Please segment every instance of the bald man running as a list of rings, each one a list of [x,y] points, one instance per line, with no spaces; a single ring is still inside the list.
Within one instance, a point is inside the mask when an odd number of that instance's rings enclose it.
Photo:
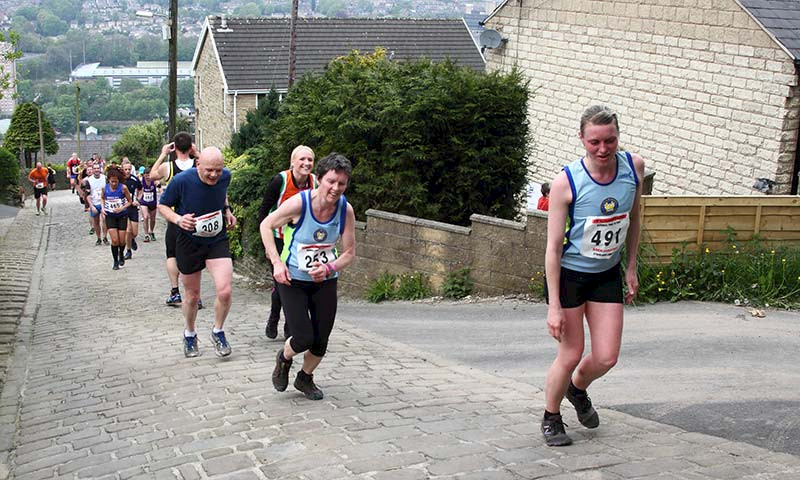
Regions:
[[[225,168],[222,153],[215,147],[208,147],[201,152],[197,166],[184,171],[173,178],[162,195],[158,207],[159,213],[169,222],[177,226],[176,258],[178,269],[182,275],[185,293],[182,308],[185,319],[184,344],[185,357],[197,357],[199,353],[195,324],[200,294],[202,268],[208,269],[214,281],[216,292],[216,300],[214,305],[215,319],[211,337],[217,356],[226,357],[232,353],[224,332],[223,327],[232,302],[231,288],[233,267],[226,230],[234,228],[236,220],[227,203],[227,189],[231,179],[230,171]]]

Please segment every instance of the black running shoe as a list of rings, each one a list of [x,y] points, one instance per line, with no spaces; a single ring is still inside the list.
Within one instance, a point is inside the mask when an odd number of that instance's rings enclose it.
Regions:
[[[313,374],[307,374],[301,370],[298,373],[294,382],[294,386],[298,391],[302,392],[307,399],[312,400],[321,400],[323,397],[323,393],[315,384],[313,380]]]
[[[124,256],[124,260],[128,260],[132,259],[132,254],[131,250],[127,250]]]
[[[273,339],[277,338],[278,332],[278,325],[279,317],[269,316],[265,329],[265,333],[268,338]]]
[[[203,303],[201,299],[198,299],[198,310],[202,310],[204,308]]]
[[[138,246],[135,238],[133,238],[131,242],[131,247],[134,251],[138,250]]]
[[[102,245],[102,241],[99,239],[97,239],[95,245],[98,246]]]
[[[180,307],[182,304],[182,300],[181,296],[179,292],[175,292],[177,293],[172,294],[167,298],[165,302],[167,306]]]
[[[154,233],[151,233],[150,236],[152,241],[155,241],[156,239],[156,237]]]
[[[573,444],[571,438],[566,434],[563,421],[561,415],[557,415],[548,419],[542,419],[541,430],[544,436],[547,446],[565,446]]]
[[[103,238],[102,243],[105,245],[109,245],[109,242],[107,238]]]
[[[593,407],[587,392],[583,391],[580,391],[570,382],[566,395],[567,400],[575,407],[578,419],[581,424],[587,428],[597,428],[599,425],[599,418],[597,413]]]
[[[115,261],[113,264],[112,270],[119,270],[119,263]]]
[[[123,258],[119,260],[119,266],[122,267],[125,265],[125,259]]]
[[[276,364],[272,374],[272,382],[275,389],[280,392],[285,391],[288,385],[289,378],[289,373],[293,360],[285,361],[281,358],[283,349],[282,347],[278,352],[276,358]]]

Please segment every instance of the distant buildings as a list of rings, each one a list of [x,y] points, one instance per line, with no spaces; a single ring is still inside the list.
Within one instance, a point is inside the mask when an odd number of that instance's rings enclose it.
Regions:
[[[5,54],[10,53],[13,47],[9,42],[0,42],[0,75],[10,74],[8,79],[10,84],[9,88],[0,91],[2,94],[0,101],[0,117],[10,117],[16,105],[16,101],[14,98],[16,91],[16,65],[15,61],[9,61],[5,59]]]
[[[169,76],[169,67],[167,61],[139,61],[135,67],[103,67],[98,63],[80,65],[71,72],[69,81],[105,78],[113,88],[118,88],[123,78],[135,79],[145,86],[158,86]],[[177,79],[183,79],[190,78],[192,62],[178,62]]]

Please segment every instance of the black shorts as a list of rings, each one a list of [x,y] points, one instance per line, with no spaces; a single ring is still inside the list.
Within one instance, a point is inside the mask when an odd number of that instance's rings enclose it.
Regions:
[[[176,258],[176,245],[178,233],[177,230],[179,227],[172,222],[168,222],[165,234],[166,258]]]
[[[127,217],[130,222],[139,222],[139,211],[138,207],[129,207],[127,210]]]
[[[48,191],[47,187],[39,188],[34,187],[34,197],[39,199],[42,195],[47,196]]]
[[[142,207],[146,207],[149,212],[153,212],[157,207],[156,205],[152,205],[142,204]]]
[[[579,272],[562,267],[560,275],[560,300],[562,308],[573,308],[578,307],[589,301],[600,303],[623,303],[623,297],[621,267],[617,265],[606,271],[598,273]],[[549,294],[545,283],[545,298],[548,299]]]
[[[116,216],[106,215],[106,225],[107,229],[111,229],[126,230],[127,228],[127,223],[128,219],[126,215]]]
[[[337,277],[319,283],[296,280],[292,280],[290,285],[278,283],[277,287],[282,304],[285,319],[291,333],[290,345],[293,350],[299,353],[307,350],[317,357],[323,357],[326,353],[330,335],[334,326],[337,309]]]
[[[178,269],[182,274],[187,275],[200,271],[204,268],[208,259],[223,258],[231,258],[231,255],[227,238],[210,245],[195,243],[186,235],[177,234],[176,258]]]

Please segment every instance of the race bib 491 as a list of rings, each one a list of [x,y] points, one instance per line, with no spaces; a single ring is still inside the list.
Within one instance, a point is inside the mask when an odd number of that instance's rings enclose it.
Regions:
[[[610,258],[624,245],[629,224],[629,213],[625,212],[616,215],[587,217],[584,225],[583,236],[581,242],[581,255],[586,257],[600,259],[606,259]]]

